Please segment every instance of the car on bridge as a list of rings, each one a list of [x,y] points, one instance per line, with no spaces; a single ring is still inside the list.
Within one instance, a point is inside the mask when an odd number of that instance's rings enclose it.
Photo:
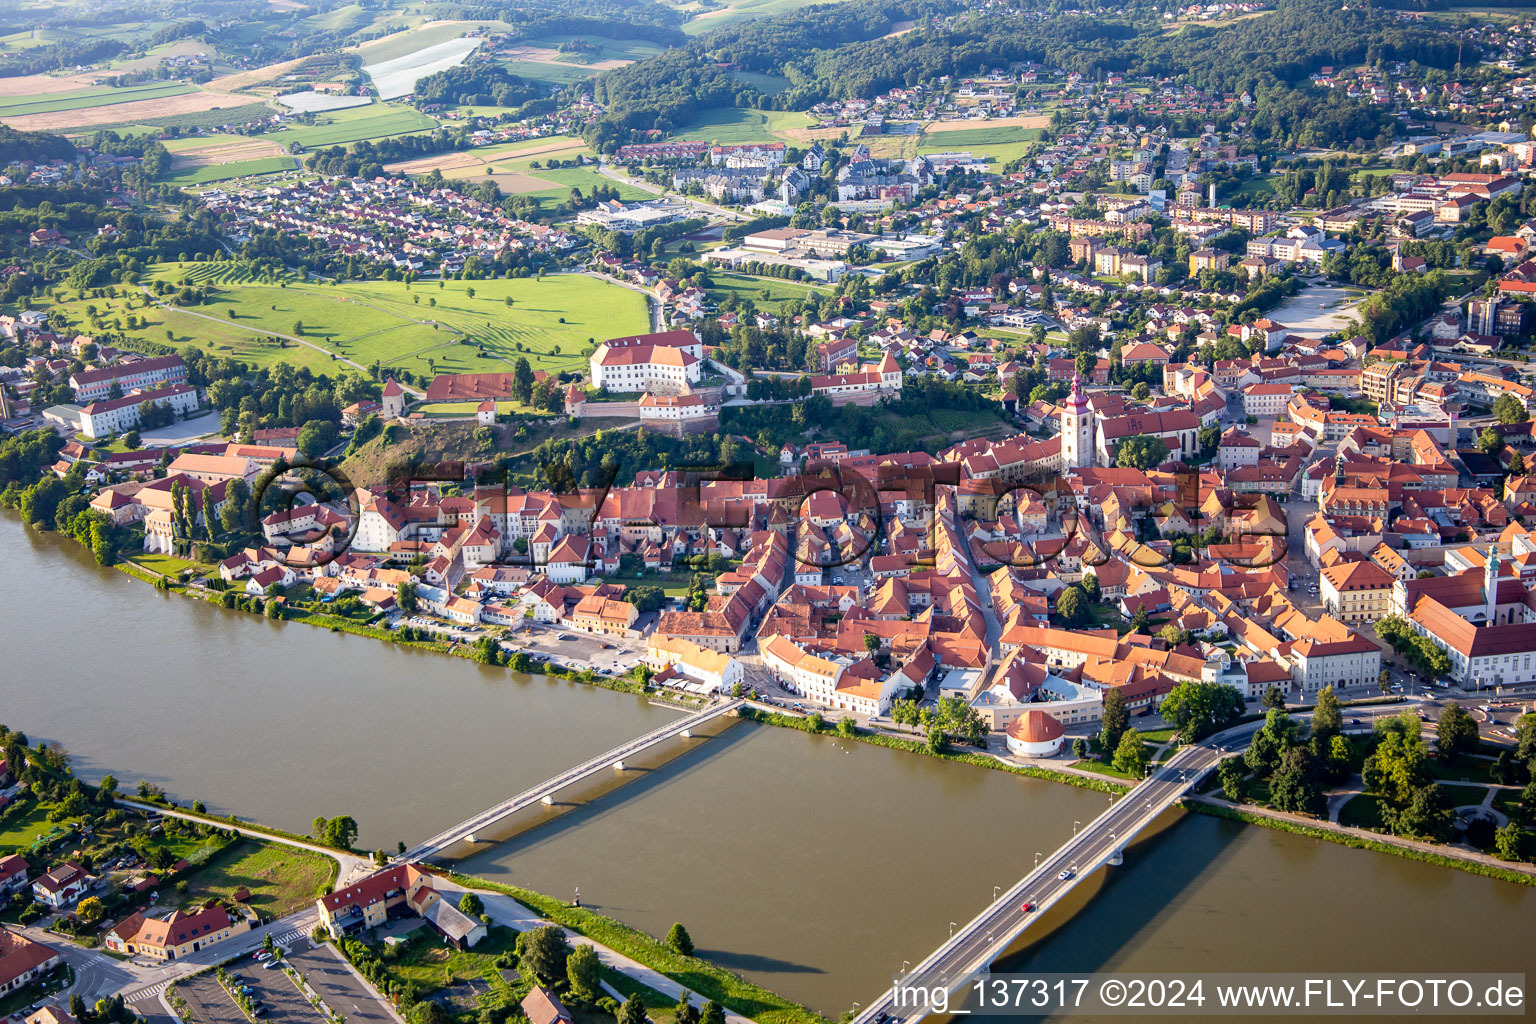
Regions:
[[[1023,913],[1032,913],[1036,908],[1036,904],[1031,901],[1027,901],[1021,905],[1019,910]]]
[[[1074,874],[1074,869],[1068,868],[1060,872],[1058,876],[1059,880],[1068,880],[1072,878]]]

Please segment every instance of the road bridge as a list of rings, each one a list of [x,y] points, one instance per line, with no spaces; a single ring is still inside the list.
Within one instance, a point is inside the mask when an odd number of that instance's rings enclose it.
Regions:
[[[639,736],[544,781],[525,791],[441,832],[395,858],[402,861],[424,860],[441,854],[456,843],[475,840],[477,833],[522,810],[537,804],[552,804],[554,795],[559,791],[603,773],[624,769],[625,758],[633,758],[649,748],[680,736],[687,736],[713,720],[734,713],[747,702],[737,698],[709,707]]]
[[[1205,743],[1185,747],[1112,804],[1107,811],[1074,834],[1073,838],[1040,862],[1026,877],[1004,892],[928,957],[902,976],[901,984],[914,987],[899,994],[895,985],[856,1016],[852,1024],[873,1024],[886,1018],[908,1024],[929,1015],[933,1002],[947,1007],[949,995],[955,995],[989,973],[993,962],[1005,954],[1027,930],[1081,881],[1105,864],[1120,864],[1122,851],[1139,833],[1191,791],[1233,746],[1244,746],[1263,723],[1254,721],[1209,739]],[[937,997],[925,1005],[912,1005],[912,995],[919,987]]]

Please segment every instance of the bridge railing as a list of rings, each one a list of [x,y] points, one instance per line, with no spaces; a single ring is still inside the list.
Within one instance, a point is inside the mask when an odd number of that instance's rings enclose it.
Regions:
[[[545,794],[568,785],[584,776],[609,765],[630,753],[731,711],[745,702],[739,698],[703,710],[650,731],[562,772],[507,800],[430,838],[407,851],[402,859],[417,859],[435,854],[479,828],[489,825],[519,809],[520,805],[540,799]]]

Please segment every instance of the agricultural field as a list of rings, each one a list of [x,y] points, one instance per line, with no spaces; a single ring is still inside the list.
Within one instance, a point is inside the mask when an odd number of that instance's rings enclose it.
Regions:
[[[275,174],[295,170],[298,165],[296,158],[289,156],[269,156],[226,163],[222,162],[182,165],[178,162],[174,164],[172,173],[163,180],[170,184],[188,186],[200,185],[259,175]]]
[[[292,170],[297,166],[295,159],[284,154],[276,143],[262,139],[228,135],[211,135],[168,140],[167,148],[172,154],[171,173],[166,180],[177,185],[196,185],[252,175]]]
[[[531,161],[571,160],[584,155],[590,157],[594,155],[581,139],[565,136],[554,136],[475,148],[470,150],[446,152],[404,161],[398,161],[386,165],[387,171],[409,174],[425,174],[437,168],[445,177],[457,179],[473,178],[477,180],[500,173],[512,174],[529,173]]]
[[[753,18],[785,14],[809,5],[813,0],[732,0],[711,10],[702,10],[696,2],[675,5],[683,10],[696,12],[694,17],[683,25],[683,31],[690,36],[696,36]]]
[[[413,52],[376,63],[366,64],[361,70],[370,77],[380,98],[385,100],[397,98],[411,93],[419,79],[461,64],[482,42],[477,39],[451,39],[443,42],[423,47]]]
[[[433,130],[439,125],[436,120],[410,107],[387,104],[373,104],[330,111],[316,115],[316,124],[283,129],[263,137],[291,150],[295,146],[308,150]]]
[[[276,112],[264,102],[238,102],[244,97],[227,97],[234,105],[213,107],[206,110],[194,110],[166,116],[139,116],[135,120],[90,126],[90,131],[111,130],[121,133],[130,132],[137,134],[156,132],[164,128],[173,127],[185,132],[215,129],[231,124],[239,124],[267,117]],[[119,112],[121,108],[110,108],[112,112]]]
[[[193,331],[173,344],[194,343],[208,351],[265,364],[286,361],[334,373],[336,368],[326,355],[290,343],[283,348],[259,342],[265,331],[294,335],[360,364],[405,368],[422,375],[437,372],[507,372],[520,354],[527,354],[535,368],[553,372],[583,367],[591,340],[644,332],[649,322],[645,299],[636,292],[584,275],[442,283],[350,282],[339,284],[257,282],[230,262],[155,265],[149,276],[177,283],[209,284],[218,289],[210,302],[179,314],[202,313],[206,327],[258,336],[241,346],[226,338],[217,344]]]
[[[162,82],[124,88],[99,87],[37,95],[22,95],[0,98],[0,120],[28,115],[85,109],[122,103],[180,95],[197,91],[191,86],[176,82]]]
[[[715,108],[704,112],[697,120],[672,135],[674,139],[704,141],[725,144],[734,144],[764,141],[799,141],[793,133],[797,130],[808,129],[810,117],[802,112],[782,111],[761,111],[744,108]],[[841,134],[842,128],[833,134]]]
[[[152,119],[162,119],[242,106],[239,100],[232,96],[176,82],[161,82],[118,89],[100,87],[28,94],[0,93],[0,120],[18,130],[49,131],[91,130],[115,124],[156,123]],[[213,123],[227,123],[225,117]]]
[[[361,56],[366,64],[377,64],[412,55],[427,47],[458,39],[471,32],[483,29],[492,33],[509,31],[513,26],[501,21],[440,21],[424,20],[393,34],[363,43],[348,50]]]
[[[559,62],[544,62],[510,59],[499,61],[510,73],[530,81],[536,81],[558,86],[571,85],[591,78],[599,72],[589,66]]]

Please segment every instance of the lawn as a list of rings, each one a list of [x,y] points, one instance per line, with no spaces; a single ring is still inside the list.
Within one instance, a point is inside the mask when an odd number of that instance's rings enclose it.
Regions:
[[[706,290],[711,302],[719,303],[732,293],[743,299],[750,299],[761,309],[779,306],[788,301],[802,301],[808,296],[815,296],[818,300],[831,292],[808,285],[776,278],[762,278],[744,274],[724,273],[710,273],[710,287]],[[762,294],[765,289],[768,293],[767,298]]]
[[[1254,176],[1242,182],[1236,189],[1221,193],[1222,200],[1231,203],[1249,202],[1265,200],[1275,195],[1281,175]]]
[[[0,118],[91,108],[129,102],[162,98],[196,92],[194,87],[180,83],[156,83],[124,88],[94,88],[65,92],[0,98]]]
[[[161,574],[175,575],[188,569],[201,573],[210,571],[213,566],[158,553],[141,553],[131,557],[130,560],[147,569]]]
[[[1430,774],[1434,779],[1451,782],[1493,783],[1490,772],[1493,762],[1482,759],[1462,756],[1452,763],[1447,763],[1438,758],[1431,758],[1428,762]]]
[[[475,414],[478,408],[478,402],[438,402],[415,407],[412,412],[419,412],[427,416],[467,416]],[[496,401],[496,410],[498,415],[516,414],[521,415],[546,416],[554,415],[546,411],[533,408],[515,400]]]
[[[249,838],[236,841],[217,853],[190,876],[187,892],[181,896],[181,906],[185,908],[211,897],[229,897],[240,888],[249,889],[252,898],[246,903],[268,919],[280,917],[313,904],[316,897],[328,891],[334,876],[336,864],[324,855],[273,843],[263,843]]]
[[[1482,786],[1447,783],[1440,783],[1440,787],[1446,794],[1450,801],[1451,806],[1458,807],[1477,804],[1481,804],[1486,797],[1487,789]]]
[[[519,60],[506,60],[498,62],[514,75],[533,81],[539,81],[559,86],[571,85],[588,79],[599,73],[592,68],[577,64],[566,64]]]
[[[546,277],[434,283],[350,282],[334,285],[294,282],[284,289],[270,284],[240,284],[237,288],[223,287],[197,311],[224,320],[233,311],[238,325],[248,330],[293,333],[296,322],[302,324],[304,338],[365,365],[375,361],[420,372],[507,372],[525,352],[536,368],[553,372],[584,367],[590,339],[598,340],[646,331],[648,322],[645,298],[637,293],[584,275],[565,274]],[[152,268],[153,275],[173,282],[210,280],[222,269],[227,275],[230,264],[161,264]],[[282,361],[300,362],[318,355],[309,349],[260,345],[239,358],[260,357],[262,365]]]
[[[436,120],[410,107],[375,104],[328,112],[316,116],[316,125],[282,129],[264,137],[291,149],[296,146],[309,150],[380,138],[433,130],[439,125]]]
[[[166,184],[179,185],[198,185],[250,176],[277,173],[295,170],[299,163],[292,156],[274,156],[257,159],[222,164],[188,167],[165,178]]]
[[[1341,825],[1378,831],[1385,831],[1386,827],[1382,817],[1380,799],[1371,793],[1354,796],[1340,808],[1339,821]]]
[[[48,831],[50,827],[45,808],[34,802],[29,809],[10,815],[0,821],[0,853],[7,854],[25,852],[39,835]]]

